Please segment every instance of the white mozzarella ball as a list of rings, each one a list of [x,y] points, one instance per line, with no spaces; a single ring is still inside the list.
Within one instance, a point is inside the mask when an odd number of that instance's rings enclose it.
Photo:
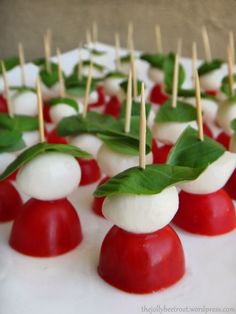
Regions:
[[[25,148],[30,147],[38,143],[39,143],[40,139],[40,135],[38,130],[34,130],[36,131],[31,131],[23,132],[22,137],[24,142],[25,142],[26,146],[27,147]]]
[[[119,227],[129,232],[138,233],[150,233],[159,230],[168,224],[172,219],[176,213],[179,205],[178,192],[175,186],[167,188],[160,193],[152,195],[120,195],[108,197],[104,200],[102,211],[105,217]]]
[[[220,88],[222,79],[222,71],[221,69],[217,69],[217,70],[212,71],[201,76],[200,77],[200,85],[203,90],[209,91],[213,90],[217,90]]]
[[[60,86],[59,82],[55,83],[52,87],[47,87],[41,80],[41,84],[42,94],[43,100],[47,101],[53,98],[58,98],[60,95]]]
[[[236,153],[236,134],[234,133],[231,137],[229,145],[229,150],[234,153]]]
[[[130,62],[121,62],[120,65],[120,71],[126,75],[128,76],[129,72],[131,68],[131,66]]]
[[[96,79],[98,79],[103,78],[104,74],[104,71],[101,71],[99,70],[95,67],[93,67],[92,70],[92,77]],[[87,77],[89,74],[89,65],[83,65],[82,71],[82,75]]]
[[[98,100],[98,96],[99,98],[98,93],[95,89],[94,91],[93,91],[89,94],[89,98],[88,103],[96,103]],[[83,100],[84,102],[84,99]]]
[[[98,151],[100,148],[103,142],[95,135],[91,134],[81,134],[76,136],[70,137],[69,142],[70,144],[82,149],[93,155],[96,159]]]
[[[9,164],[13,162],[15,160],[16,156],[14,153],[2,152],[4,153],[0,153],[0,174],[2,174],[6,168],[7,168]]]
[[[103,173],[110,177],[112,177],[125,170],[129,168],[134,167],[139,165],[139,156],[127,155],[122,154],[114,151],[110,149],[107,145],[103,144],[100,148],[97,155],[97,160],[100,167]],[[153,156],[151,151],[150,153],[146,155],[146,164],[151,164],[153,160]]]
[[[162,70],[157,68],[153,67],[150,66],[148,70],[148,76],[151,81],[157,84],[162,84],[164,80],[164,74]]]
[[[110,96],[117,95],[120,89],[120,85],[124,78],[106,78],[104,81],[104,87],[105,93],[109,95]]]
[[[15,94],[13,98],[12,99],[12,106],[14,114],[18,115],[22,115],[35,116],[38,114],[38,106],[37,97],[36,93],[35,93],[31,91],[28,91],[24,92]]]
[[[223,187],[226,183],[230,177],[234,170],[236,166],[236,154],[226,151],[223,155],[214,162],[207,167],[206,169],[197,179],[187,183],[179,184],[179,187],[183,190],[189,193],[196,194],[207,194],[215,192]]]
[[[71,106],[66,104],[60,103],[62,104],[57,104],[53,106],[50,107],[50,112],[49,112],[52,122],[56,124],[60,122],[63,118],[78,114],[77,113],[77,111]]]
[[[179,137],[188,126],[190,126],[195,129],[197,129],[197,123],[196,121],[193,121],[189,122],[167,122],[159,123],[155,122],[152,128],[152,137],[166,144],[175,144]]]
[[[230,103],[227,101],[223,103],[218,107],[218,109],[216,119],[216,120],[219,125],[223,130],[223,131],[229,135],[233,134],[233,130],[231,128],[231,122],[235,117],[236,119],[236,103]]]
[[[152,107],[149,113],[148,119],[147,120],[147,124],[150,129],[153,127],[154,122],[156,114],[154,110],[153,109]]]
[[[202,98],[201,101],[201,106],[203,113],[203,118],[204,122],[208,123],[212,123],[215,121],[217,113],[218,107],[218,103],[212,99],[208,98]],[[184,98],[183,101],[192,105],[195,107],[196,107],[196,101],[195,97],[187,97],[189,98]]]
[[[57,152],[46,152],[36,157],[21,168],[16,178],[17,187],[28,196],[41,200],[54,200],[66,197],[72,193],[78,187],[81,177],[81,172],[80,167],[76,159],[69,155]]]

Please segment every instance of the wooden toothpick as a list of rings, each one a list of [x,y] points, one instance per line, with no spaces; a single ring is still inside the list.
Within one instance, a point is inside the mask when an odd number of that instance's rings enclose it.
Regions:
[[[233,66],[235,63],[235,49],[234,40],[234,36],[233,31],[230,31],[229,34],[229,43],[231,51],[231,55]]]
[[[203,42],[205,53],[206,60],[207,62],[211,62],[212,61],[212,57],[210,45],[209,38],[207,30],[205,26],[203,26],[202,29],[202,34]]]
[[[195,70],[195,93],[196,99],[197,117],[198,131],[199,135],[199,139],[202,141],[204,140],[203,125],[202,115],[201,104],[201,94],[199,78],[197,70]]]
[[[21,83],[24,87],[26,84],[26,80],[24,67],[25,63],[25,58],[24,51],[22,43],[19,43],[18,46],[19,59],[20,63],[21,80]]]
[[[93,39],[93,43],[96,43],[98,40],[98,26],[96,21],[94,21],[92,25],[92,31]]]
[[[61,65],[61,54],[59,49],[57,49],[58,66],[58,70],[59,84],[60,93],[60,97],[63,98],[65,97],[65,87],[63,73]]]
[[[131,50],[132,49],[133,37],[133,23],[131,22],[129,22],[128,27],[127,42],[127,46],[128,50]]]
[[[82,51],[82,45],[80,42],[78,49],[78,58],[79,56],[78,60],[77,75],[79,81],[82,77],[83,64]]]
[[[48,36],[46,33],[44,36],[44,47],[45,57],[45,61],[46,71],[49,73],[51,73],[51,69],[50,56],[50,50]]]
[[[116,66],[116,70],[119,71],[121,66],[120,59],[120,37],[118,32],[116,32],[115,35],[115,58]]]
[[[9,116],[12,118],[14,116],[12,108],[10,96],[9,89],[9,85],[8,83],[6,71],[4,62],[2,60],[1,62],[2,72],[2,76],[4,84],[4,94],[6,99],[8,111]]]
[[[125,123],[125,132],[128,133],[130,132],[130,122],[131,118],[132,104],[132,72],[133,71],[129,70],[128,82],[127,89],[126,106]]]
[[[142,81],[141,92],[141,100],[140,117],[140,121],[139,140],[139,166],[144,169],[145,169],[146,163],[145,159],[146,153],[146,118],[145,99],[145,95],[144,84]]]
[[[197,47],[196,42],[193,42],[192,45],[192,78],[193,88],[195,88],[195,73],[197,66],[196,61],[197,63]]]
[[[43,106],[42,95],[41,88],[40,79],[41,78],[37,77],[36,86],[37,93],[38,105],[38,118],[39,124],[40,142],[42,142],[40,143],[45,142],[44,123],[43,110]]]
[[[233,68],[232,55],[232,51],[229,43],[227,46],[227,56],[228,72],[228,76],[229,84],[230,88],[231,96],[234,96],[235,95],[234,88],[234,73]]]
[[[49,27],[46,32],[47,41],[48,49],[49,58],[51,57],[52,53],[52,31]]]
[[[89,48],[91,41],[91,33],[89,29],[86,29],[86,41]]]
[[[92,59],[90,59],[89,71],[87,79],[86,86],[84,101],[83,112],[83,117],[85,118],[87,114],[88,105],[90,90],[92,78],[92,70],[93,68]]]
[[[173,81],[172,98],[172,107],[175,108],[177,104],[178,85],[179,67],[179,62],[180,54],[182,50],[182,40],[180,39],[178,39],[177,46],[177,52],[175,56],[175,62],[174,66]]]
[[[156,46],[157,52],[158,54],[162,54],[163,52],[163,50],[162,39],[160,26],[158,24],[156,25],[155,26],[155,30]]]

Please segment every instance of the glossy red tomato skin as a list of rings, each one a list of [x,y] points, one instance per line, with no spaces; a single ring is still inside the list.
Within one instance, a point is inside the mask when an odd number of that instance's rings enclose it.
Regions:
[[[98,273],[103,279],[111,285],[121,290],[131,293],[136,293],[141,294],[150,293],[165,288],[172,285],[181,279],[185,271],[185,264],[183,248],[177,235],[173,229],[169,226],[155,232],[147,234],[136,234],[127,232],[114,225],[106,236],[102,244],[98,269]]]
[[[43,106],[43,114],[45,122],[49,123],[53,123],[52,122],[50,115],[50,106],[46,103],[44,103]]]
[[[161,105],[169,98],[167,94],[165,94],[162,90],[162,86],[161,84],[157,84],[155,85],[154,85],[150,92],[150,94],[149,98],[152,103]]]
[[[104,113],[105,114],[113,116],[114,118],[118,118],[120,114],[121,108],[121,104],[117,96],[111,96],[110,100],[106,103]]]
[[[236,226],[236,218],[234,206],[232,201],[228,194],[222,189],[221,189],[216,192],[204,195],[192,194],[181,191],[179,195],[179,209],[174,217],[173,222],[179,227],[189,232],[197,234],[212,236],[223,234],[232,231]]]
[[[203,127],[204,136],[205,135],[209,137],[213,138],[213,135],[211,130],[204,122]]]
[[[223,132],[221,132],[221,134],[220,132],[216,138],[216,141],[223,145],[227,150],[229,149],[230,137],[230,136]]]
[[[78,161],[81,169],[81,177],[80,186],[83,186],[97,182],[101,177],[101,172],[97,162],[95,159],[87,159],[77,158]]]
[[[82,241],[82,235],[80,221],[76,211],[67,199],[63,199],[52,201],[42,201],[32,198],[23,205],[19,214],[16,218],[13,225],[10,238],[10,246],[17,251],[28,256],[39,257],[47,257],[56,256],[67,252],[75,248]]]
[[[104,217],[102,211],[102,206],[105,199],[105,197],[94,197],[92,205],[92,209],[96,215],[97,214],[99,216]],[[108,180],[109,180],[109,177],[105,177],[99,182],[98,186],[102,185],[103,184]]]
[[[54,129],[49,132],[48,131],[47,138],[47,142],[53,144],[68,144],[68,142],[66,138],[64,137],[59,136],[56,129]]]
[[[98,85],[96,89],[98,95],[98,99],[97,102],[90,103],[89,105],[89,109],[90,109],[102,106],[105,104],[105,98],[104,87],[102,85]]]
[[[206,92],[206,94],[208,94],[210,96],[216,97],[217,95],[217,90],[209,90],[204,92]]]
[[[0,222],[6,222],[14,220],[17,215],[21,209],[21,208],[23,204],[22,200],[18,192],[13,185],[9,180],[5,180],[1,182],[0,183]]]
[[[0,112],[5,113],[9,112],[8,111],[6,99],[2,96],[4,95],[0,95]]]
[[[234,170],[234,171],[230,178],[224,187],[225,190],[229,195],[232,199],[236,200],[236,170]]]
[[[167,158],[170,151],[173,146],[171,145],[164,145],[160,147],[158,147],[158,151],[157,149],[156,154],[153,155],[153,163],[156,164],[161,164],[166,163]]]

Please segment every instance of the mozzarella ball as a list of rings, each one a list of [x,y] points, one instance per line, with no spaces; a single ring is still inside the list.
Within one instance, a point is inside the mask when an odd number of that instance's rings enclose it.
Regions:
[[[0,174],[2,174],[8,166],[10,164],[15,160],[16,156],[14,153],[2,152],[4,153],[0,153]]]
[[[202,98],[201,101],[201,106],[203,113],[203,118],[204,122],[208,123],[212,123],[215,121],[217,113],[218,107],[218,103],[212,99],[208,98]],[[187,97],[189,98],[184,98],[184,102],[188,103],[196,107],[196,101],[195,97]]]
[[[103,78],[104,74],[104,73],[103,69],[102,71],[99,70],[95,67],[93,67],[92,70],[92,77],[96,79],[98,79]],[[89,65],[83,65],[82,70],[82,75],[87,77],[89,74]]]
[[[120,64],[120,68],[119,70],[123,73],[128,76],[129,72],[131,68],[131,66],[130,62],[121,62]]]
[[[175,144],[179,137],[185,129],[189,126],[190,126],[195,129],[197,129],[197,123],[196,121],[193,121],[189,122],[167,122],[159,123],[155,122],[152,128],[152,137],[166,144]]]
[[[157,84],[162,84],[164,80],[164,74],[162,70],[154,67],[149,67],[148,72],[148,76],[151,81]]]
[[[51,99],[52,98],[58,98],[60,95],[60,86],[59,82],[55,83],[52,87],[48,87],[41,81],[42,96],[44,101],[47,101]]]
[[[179,205],[178,193],[176,187],[172,186],[167,188],[160,193],[152,195],[118,195],[107,197],[103,204],[102,212],[106,218],[119,227],[129,232],[138,233],[150,233],[159,230],[168,224],[172,219],[176,213]]]
[[[147,119],[147,124],[150,129],[153,127],[154,122],[156,114],[154,110],[153,109],[152,107],[149,113],[149,115]]]
[[[227,101],[226,101],[220,105],[217,112],[216,120],[219,125],[223,130],[223,131],[229,135],[231,135],[233,134],[233,130],[231,128],[231,122],[235,117],[236,119],[236,103],[230,103]]]
[[[91,154],[96,158],[97,156],[98,151],[100,148],[103,142],[95,135],[91,134],[79,134],[81,135],[74,136],[69,138],[69,143],[90,153]]]
[[[120,89],[120,85],[124,78],[106,78],[104,81],[104,87],[105,93],[109,95],[110,96],[117,95]]]
[[[15,94],[13,98],[12,99],[12,106],[14,114],[18,115],[22,115],[35,116],[38,114],[38,104],[37,97],[36,93],[35,93],[31,91],[28,91],[24,92]]]
[[[222,71],[221,69],[217,69],[217,70],[212,71],[201,76],[200,77],[200,85],[202,89],[208,91],[217,90],[220,88],[222,79]]]
[[[16,179],[17,187],[28,196],[41,200],[55,200],[67,197],[69,195],[76,189],[79,184],[81,177],[81,172],[79,164],[75,158],[67,154],[56,152],[46,152],[39,155],[22,167],[19,172]]]
[[[234,153],[236,153],[236,134],[234,133],[231,137],[229,145],[229,150]]]
[[[94,103],[98,102],[98,96],[99,98],[97,91],[95,90],[93,91],[89,94],[89,98],[88,103]],[[84,102],[84,99],[83,100]]]
[[[60,103],[62,104],[57,104],[53,106],[50,107],[50,112],[49,112],[52,122],[56,124],[62,120],[63,118],[78,114],[77,113],[77,111],[71,106],[66,104]]]
[[[186,192],[194,194],[207,194],[215,192],[223,187],[226,183],[230,177],[234,170],[236,166],[236,154],[226,151],[223,155],[207,167],[201,175],[197,179],[187,183],[179,184],[179,187]]]
[[[114,151],[110,149],[107,145],[103,144],[100,148],[97,155],[97,160],[100,167],[103,173],[110,177],[112,177],[125,170],[129,168],[134,167],[139,165],[139,156],[127,155],[122,154]],[[146,155],[146,164],[151,164],[153,160],[153,156],[151,151],[150,153]]]
[[[38,130],[34,130],[36,131],[31,131],[23,132],[22,136],[24,143],[25,141],[26,147],[26,148],[34,145],[38,143],[39,143],[40,139],[40,135]]]

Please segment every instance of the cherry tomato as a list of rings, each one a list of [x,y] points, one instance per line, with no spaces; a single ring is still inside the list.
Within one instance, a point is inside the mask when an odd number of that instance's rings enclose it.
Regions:
[[[98,85],[96,89],[98,95],[98,99],[97,102],[91,103],[89,105],[89,109],[102,106],[105,104],[105,96],[104,89],[102,85]]]
[[[173,146],[171,145],[164,145],[160,147],[159,146],[157,152],[156,150],[154,155],[153,153],[153,163],[156,164],[161,164],[166,163],[167,158],[170,151]]]
[[[208,126],[204,123],[203,126],[203,131],[206,136],[213,138],[213,136],[212,132]]]
[[[229,194],[231,198],[236,199],[236,170],[235,170],[226,184],[224,188],[228,194]]]
[[[21,208],[21,210],[14,222],[10,238],[10,244],[13,249],[23,254],[36,257],[47,257],[59,255],[67,252],[75,248],[82,241],[82,236],[80,222],[79,218],[74,208],[67,199],[63,199],[52,201],[43,201],[30,198]]]
[[[199,234],[212,236],[226,233],[231,231],[235,228],[236,224],[236,218],[234,206],[232,201],[228,194],[222,189],[221,189],[213,193],[203,195],[187,193],[183,191],[179,194],[179,209],[173,220],[175,224],[185,230],[190,232]]]
[[[117,96],[111,96],[110,100],[106,103],[105,107],[104,114],[107,114],[112,116],[116,118],[118,118],[120,114],[121,106],[121,104]]]
[[[93,211],[99,216],[104,217],[102,211],[102,206],[105,199],[105,197],[94,197],[93,201],[92,206]],[[98,186],[102,185],[104,183],[108,180],[109,180],[109,177],[107,177],[103,178],[99,183]]]
[[[4,95],[0,95],[0,112],[7,113],[8,113],[8,109],[6,99],[2,96]]]
[[[44,103],[43,106],[43,114],[45,122],[52,123],[52,121],[50,115],[50,106],[46,103]]]
[[[162,90],[162,86],[161,84],[157,84],[155,85],[154,85],[150,92],[150,94],[149,98],[152,103],[161,105],[169,98]]]
[[[87,159],[77,158],[81,168],[81,177],[80,186],[83,186],[94,183],[100,179],[101,175],[100,169],[96,160],[94,159]]]
[[[222,132],[216,137],[216,141],[220,143],[228,150],[229,148],[230,136],[223,132]]]
[[[143,294],[153,292],[170,286],[177,282],[184,275],[185,269],[184,252],[180,240],[174,230],[169,225],[155,232],[147,234],[138,234],[126,232],[114,225],[106,236],[102,244],[98,269],[99,275],[107,282],[111,285],[126,292]]]
[[[216,97],[217,95],[217,90],[209,90],[204,92],[206,92],[206,94],[208,94],[210,96]]]
[[[1,182],[0,183],[0,222],[5,222],[9,221],[14,220],[17,215],[21,209],[23,203],[21,198],[18,192],[13,185],[9,180],[5,180]]]
[[[59,136],[56,129],[54,129],[48,133],[47,138],[47,142],[53,144],[68,144],[67,139],[64,137]]]

